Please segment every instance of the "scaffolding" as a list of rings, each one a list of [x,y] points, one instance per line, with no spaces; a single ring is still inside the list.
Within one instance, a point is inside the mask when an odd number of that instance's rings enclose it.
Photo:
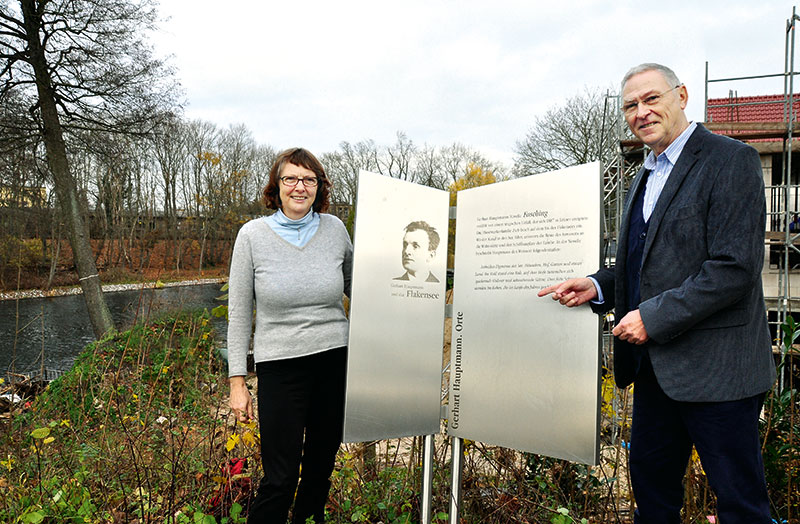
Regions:
[[[780,343],[781,327],[793,311],[797,311],[800,299],[792,289],[791,278],[800,265],[794,261],[800,253],[800,229],[793,224],[793,218],[800,213],[800,196],[797,173],[793,177],[793,138],[800,136],[800,130],[796,123],[796,104],[800,99],[794,94],[794,59],[796,22],[800,20],[794,6],[791,18],[786,20],[785,30],[784,69],[782,73],[721,78],[709,78],[708,61],[705,65],[705,96],[704,119],[708,128],[714,132],[731,136],[744,141],[755,141],[760,153],[770,152],[769,145],[779,140],[780,148],[777,152],[780,156],[780,183],[765,183],[767,194],[767,228],[765,236],[767,258],[762,276],[765,284],[769,284],[774,275],[777,279],[777,286],[766,285],[766,289],[774,292],[765,296],[768,315],[776,342],[775,351],[781,353],[781,360],[785,359],[788,348]],[[765,78],[783,78],[782,121],[758,122],[739,122],[739,114],[745,107],[760,104],[775,104],[775,101],[741,101],[735,91],[730,90],[728,103],[714,106],[729,108],[729,122],[713,122],[709,115],[708,84],[740,82]],[[780,385],[784,384],[786,369],[781,365]],[[774,169],[774,164],[770,164],[770,170]],[[774,182],[774,171],[770,179]]]

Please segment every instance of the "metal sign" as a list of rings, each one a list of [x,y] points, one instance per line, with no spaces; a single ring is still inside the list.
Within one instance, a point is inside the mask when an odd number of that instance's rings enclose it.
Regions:
[[[602,175],[599,163],[595,163],[461,191],[458,195],[448,431],[450,435],[584,463],[598,462],[600,338],[599,319],[587,306],[570,310],[547,298],[539,298],[536,291],[565,279],[595,272],[600,261]]]
[[[438,433],[440,429],[440,399],[447,251],[449,192],[362,171],[359,175],[356,213],[345,425],[345,442],[353,442]]]

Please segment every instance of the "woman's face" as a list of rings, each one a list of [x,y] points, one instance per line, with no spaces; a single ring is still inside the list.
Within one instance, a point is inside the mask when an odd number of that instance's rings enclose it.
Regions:
[[[289,163],[285,163],[281,170],[279,185],[279,194],[282,206],[283,213],[289,218],[295,220],[303,218],[308,212],[312,206],[316,196],[317,188],[317,184],[313,187],[307,187],[304,182],[312,178],[316,181],[317,177],[314,172],[304,167]],[[298,179],[295,185],[287,185],[284,181],[285,178]]]

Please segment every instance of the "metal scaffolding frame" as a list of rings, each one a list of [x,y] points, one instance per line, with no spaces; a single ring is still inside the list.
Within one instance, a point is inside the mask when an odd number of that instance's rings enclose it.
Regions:
[[[770,197],[765,245],[769,250],[777,249],[781,252],[777,270],[778,292],[776,296],[765,296],[767,308],[772,317],[770,322],[774,327],[776,336],[780,336],[780,327],[791,313],[800,306],[800,297],[792,296],[791,277],[794,272],[789,257],[794,253],[800,254],[800,231],[791,231],[792,215],[800,214],[800,185],[792,181],[793,138],[799,136],[794,105],[800,98],[796,98],[794,91],[794,77],[797,73],[794,68],[795,33],[796,23],[799,19],[794,6],[791,17],[785,21],[785,52],[784,69],[782,73],[709,79],[708,61],[705,65],[705,88],[704,119],[711,130],[731,135],[742,140],[755,139],[781,139],[781,181],[779,185],[765,185]],[[783,77],[784,82],[783,105],[783,122],[753,122],[749,123],[727,122],[709,122],[708,105],[708,89],[710,83],[729,83],[759,79]],[[715,104],[715,107],[730,107],[732,113],[744,106],[751,106],[770,102],[739,102],[731,90],[731,101],[726,104]],[[787,349],[778,343],[777,347],[784,359]],[[782,367],[779,384],[783,384],[785,371]]]
[[[607,93],[605,101],[604,118],[611,118],[616,120],[614,141],[609,141],[616,149],[606,162],[603,173],[603,243],[602,264],[607,267],[613,266],[615,261],[617,242],[627,192],[636,174],[643,163],[648,151],[640,141],[632,139],[626,129],[625,120],[620,117],[621,95]],[[613,416],[610,425],[612,443],[623,437],[622,433],[624,426],[624,417],[622,407],[625,403],[623,390],[614,389],[611,399]],[[604,324],[602,346],[602,365],[606,373],[610,373],[613,368],[612,357],[612,338],[611,331],[614,319],[613,314],[607,314]]]

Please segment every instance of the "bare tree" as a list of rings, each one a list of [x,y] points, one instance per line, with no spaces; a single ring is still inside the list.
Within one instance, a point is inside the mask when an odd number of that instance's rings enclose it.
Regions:
[[[231,126],[220,134],[218,148],[221,162],[218,186],[220,190],[215,195],[214,229],[212,230],[211,255],[212,261],[217,262],[221,261],[221,254],[218,249],[220,242],[224,237],[232,246],[240,224],[246,220],[246,216],[252,207],[252,197],[251,188],[256,157],[256,144],[252,134],[244,124]]]
[[[219,147],[226,176],[232,190],[223,196],[222,204],[227,207],[236,215],[244,213],[250,201],[249,182],[252,177],[252,172],[255,164],[256,144],[252,134],[246,126],[241,124],[231,126],[221,134]]]
[[[380,173],[391,177],[409,181],[413,181],[414,172],[412,168],[412,164],[416,151],[416,147],[403,131],[399,131],[395,134],[397,139],[396,143],[386,148],[382,155],[379,156],[378,167]]]
[[[456,142],[449,146],[442,148],[440,152],[442,169],[446,180],[447,185],[455,183],[461,178],[469,174],[476,166],[493,173],[497,180],[501,180],[505,178],[505,169],[501,164],[491,161],[480,153],[472,148]]]
[[[156,15],[152,0],[123,0],[112,2],[100,0],[18,0],[13,7],[8,0],[0,0],[0,104],[12,95],[24,100],[43,139],[58,201],[62,208],[75,261],[94,332],[97,338],[115,328],[105,302],[86,230],[75,179],[70,169],[65,133],[69,129],[102,129],[146,132],[154,114],[158,113],[173,91],[164,87],[162,79],[171,81],[161,62],[153,59],[149,47],[142,37],[145,31],[154,27]]]
[[[211,222],[213,218],[211,207],[214,201],[214,193],[217,189],[218,172],[221,168],[221,159],[216,151],[219,143],[220,132],[216,125],[210,122],[197,120],[188,123],[188,171],[183,183],[183,189],[185,193],[186,211],[195,226],[195,239],[199,239],[200,245],[200,255],[199,268],[202,272],[206,245],[211,227]]]
[[[444,190],[461,177],[467,175],[474,166],[493,172],[499,181],[504,178],[504,169],[502,165],[491,161],[475,150],[458,143],[440,148],[426,144],[419,149],[404,132],[397,132],[397,143],[386,147],[378,146],[371,140],[366,140],[352,144],[346,141],[341,143],[337,152],[323,154],[323,160],[334,183],[334,200],[338,203],[353,204],[355,200],[358,172],[362,169]]]
[[[448,182],[443,167],[443,157],[435,147],[426,144],[422,149],[418,150],[416,155],[414,179],[420,184],[440,189],[446,189]]]
[[[346,141],[340,143],[339,148],[336,152],[323,154],[321,160],[326,167],[333,184],[333,199],[335,203],[354,205],[356,196],[358,174],[360,170],[379,172],[378,150],[373,140],[366,140],[352,144]]]
[[[269,172],[278,154],[272,146],[268,145],[257,145],[255,150],[252,173],[248,180],[247,195],[250,201],[250,205],[249,210],[250,214],[258,214],[263,212],[260,204],[261,192],[267,184],[269,179]]]
[[[609,97],[603,89],[586,90],[582,93],[569,98],[564,105],[552,108],[542,117],[537,119],[524,139],[516,143],[515,151],[518,155],[515,160],[514,171],[515,176],[523,176],[586,163],[598,160],[605,163],[614,152],[612,145],[617,136],[620,115],[615,97]]]
[[[181,269],[183,243],[178,226],[179,204],[178,205],[179,188],[178,183],[186,167],[187,159],[185,126],[175,116],[162,121],[156,131],[152,134],[151,139],[161,186],[163,193],[163,212],[168,236],[171,240],[171,245],[175,261],[175,270]]]

